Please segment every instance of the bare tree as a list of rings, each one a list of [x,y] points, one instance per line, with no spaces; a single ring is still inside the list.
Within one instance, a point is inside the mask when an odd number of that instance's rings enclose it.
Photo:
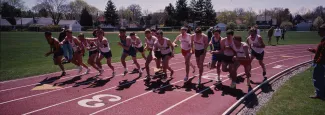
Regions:
[[[136,22],[138,22],[140,19],[142,15],[142,11],[141,13],[142,10],[140,5],[136,4],[132,4],[126,8],[132,12],[132,20]]]
[[[40,4],[44,5],[43,6],[43,8],[45,8],[49,13],[52,19],[53,19],[53,23],[56,25],[58,25],[59,21],[61,20],[63,15],[62,12],[64,12],[64,9],[61,7],[65,7],[63,6],[66,5],[67,0],[40,0]]]

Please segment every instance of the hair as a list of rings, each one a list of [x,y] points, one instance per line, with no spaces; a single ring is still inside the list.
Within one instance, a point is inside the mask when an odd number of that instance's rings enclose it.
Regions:
[[[96,31],[96,34],[101,33],[104,35],[104,31],[101,29],[100,29]]]
[[[79,39],[79,37],[84,38],[84,34],[82,33],[81,32],[78,36]]]
[[[135,32],[132,32],[128,35],[132,36],[135,36]]]
[[[151,33],[150,29],[146,29],[145,32],[145,34]]]
[[[217,28],[212,30],[213,33],[218,32],[220,35],[221,31],[219,28]]]
[[[158,30],[157,33],[158,34],[163,35],[163,31],[162,30]]]
[[[229,35],[234,35],[234,31],[232,29],[228,29],[230,30],[227,30],[226,34]]]
[[[51,37],[52,33],[50,31],[46,31],[44,34],[46,35],[44,36],[49,36],[50,35]]]
[[[153,29],[152,27],[151,32],[156,32],[157,31],[154,27]]]
[[[200,29],[199,27],[195,29],[195,33],[202,33],[201,27]]]
[[[252,32],[257,33],[257,29],[255,27],[251,27],[253,28],[250,28],[250,32]]]
[[[126,32],[126,28],[124,27],[122,27],[118,30],[121,32]]]
[[[71,29],[67,29],[66,32],[71,33],[72,33],[72,30]]]
[[[240,36],[234,36],[234,40],[242,42],[242,37]]]

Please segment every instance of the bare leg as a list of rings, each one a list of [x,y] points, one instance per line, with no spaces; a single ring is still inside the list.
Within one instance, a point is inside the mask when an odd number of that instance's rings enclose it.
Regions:
[[[149,54],[147,57],[147,59],[145,65],[146,70],[148,78],[149,76],[150,78],[150,70],[149,65],[152,60],[152,55],[150,51]]]
[[[220,68],[222,63],[219,61],[217,64],[216,70],[217,68],[217,73],[218,77],[217,75],[217,81],[221,81],[220,80],[221,69]]]
[[[96,56],[99,54],[98,53],[91,55],[88,59],[88,64],[92,66],[94,68],[99,71],[99,69],[95,63]]]

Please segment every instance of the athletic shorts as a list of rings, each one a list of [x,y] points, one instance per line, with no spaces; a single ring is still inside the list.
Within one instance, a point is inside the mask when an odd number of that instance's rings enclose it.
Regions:
[[[123,48],[123,53],[125,53],[132,57],[136,57],[136,49],[134,47],[130,47],[129,50],[124,50]]]
[[[59,56],[63,56],[64,55],[63,50],[63,48],[60,48],[58,52],[54,52],[53,58],[55,59],[59,57]]]
[[[189,54],[191,50],[187,50],[181,49],[182,54],[184,57],[188,55]]]
[[[93,50],[95,51],[89,51],[89,57],[94,54],[98,53],[98,50]]]
[[[223,54],[213,54],[212,57],[212,61],[221,62],[223,60],[224,56]]]
[[[235,62],[232,60],[233,58],[233,56],[228,56],[224,55],[223,62],[227,63],[231,63],[231,64]]]
[[[136,48],[136,50],[142,53],[143,51],[144,53],[144,47],[143,46],[139,48]]]
[[[195,57],[199,57],[204,54],[204,49],[200,50],[195,50]]]
[[[101,54],[102,55],[107,59],[112,57],[112,55],[111,51],[107,52],[100,52]]]
[[[237,62],[241,63],[239,64],[245,66],[247,65],[250,65],[251,61],[250,63],[250,60],[241,60]]]
[[[159,58],[163,58],[162,57],[161,51],[154,51],[154,53],[155,57],[159,59]]]
[[[251,56],[252,54],[255,58],[256,57],[257,60],[263,60],[264,58],[264,51],[261,53],[259,53],[255,52],[252,48],[251,51]]]
[[[172,56],[171,52],[167,54],[163,54],[161,55],[162,57],[163,60],[166,56]]]

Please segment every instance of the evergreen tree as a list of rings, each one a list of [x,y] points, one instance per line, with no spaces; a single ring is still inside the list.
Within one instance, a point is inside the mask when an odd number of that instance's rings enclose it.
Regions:
[[[175,20],[176,22],[175,17],[175,10],[174,6],[170,3],[168,7],[167,5],[165,8],[165,12],[167,13],[167,19],[165,21],[165,25],[168,26],[175,26]]]
[[[215,25],[216,23],[216,13],[214,9],[213,10],[213,6],[211,0],[205,0],[204,5],[204,9],[203,11],[205,15],[204,14],[203,18],[206,23],[204,24],[207,26]]]
[[[145,22],[143,17],[141,17],[140,20],[140,24],[141,26],[145,25]]]
[[[176,6],[175,10],[176,8],[176,13],[174,14],[176,14],[175,18],[177,22],[177,25],[180,26],[181,26],[181,22],[186,21],[188,20],[189,14],[189,8],[187,6],[187,0],[179,0],[176,2]]]
[[[111,1],[113,0],[109,0],[107,3],[104,14],[105,16],[106,21],[104,22],[107,24],[111,24],[113,26],[118,25],[119,21],[119,19],[116,8],[113,2]]]
[[[20,9],[16,9],[15,7],[10,5],[6,2],[4,2],[3,4],[2,2],[1,10],[1,14],[3,18],[7,19],[7,21],[13,25],[16,25],[16,22],[15,17],[20,17],[21,15],[21,11]]]
[[[89,12],[88,12],[86,8],[83,8],[82,13],[81,11],[80,21],[80,25],[83,26],[93,26],[93,22],[92,17]]]

